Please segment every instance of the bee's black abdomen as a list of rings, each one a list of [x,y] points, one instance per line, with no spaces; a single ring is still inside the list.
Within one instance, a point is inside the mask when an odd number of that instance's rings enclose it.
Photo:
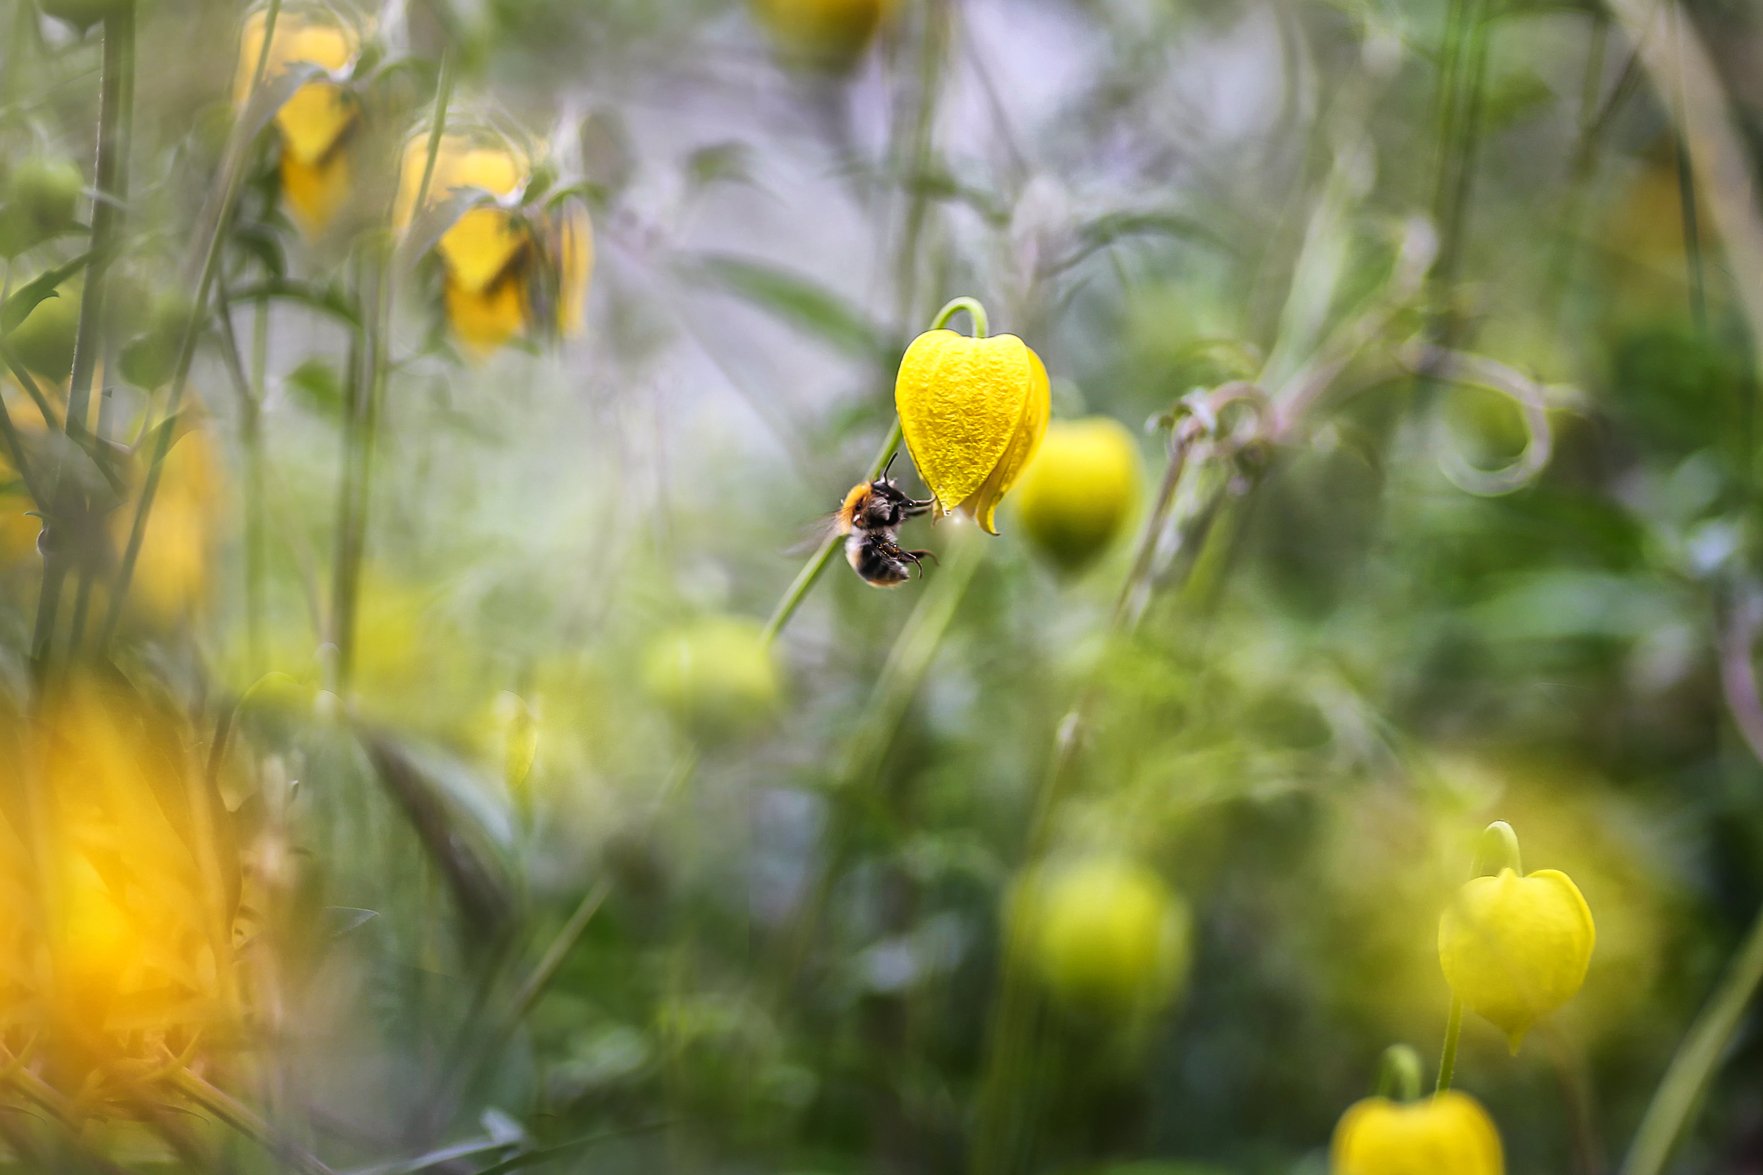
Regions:
[[[846,557],[855,572],[867,582],[877,586],[895,586],[904,582],[910,577],[910,565],[899,556],[896,545],[880,535],[852,534],[846,545]]]

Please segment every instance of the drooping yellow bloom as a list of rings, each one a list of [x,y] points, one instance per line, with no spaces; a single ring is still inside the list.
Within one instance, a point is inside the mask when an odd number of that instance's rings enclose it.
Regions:
[[[317,235],[331,223],[347,195],[351,176],[343,141],[359,114],[353,93],[336,81],[319,77],[299,87],[277,111],[274,121],[283,142],[280,166],[282,190],[303,233]],[[269,83],[295,66],[309,63],[335,75],[347,69],[359,54],[360,42],[354,30],[338,22],[326,9],[282,10],[277,19],[264,65],[264,80]],[[263,54],[267,12],[261,9],[248,17],[243,30],[234,90],[235,104],[242,108],[248,102],[259,57]]]
[[[1521,877],[1508,867],[1495,876],[1476,877],[1461,887],[1439,921],[1439,955],[1447,981],[1464,1006],[1494,1023],[1506,1033],[1514,1054],[1534,1022],[1565,1004],[1582,986],[1595,945],[1595,924],[1582,894],[1567,875],[1557,870],[1541,870]]]
[[[753,0],[757,13],[780,47],[788,56],[826,67],[847,68],[860,57],[896,7],[895,0]]]
[[[1152,870],[1128,858],[1105,856],[1054,863],[1028,872],[1011,890],[1007,927],[1045,984],[1070,1006],[1120,1015],[1156,1009],[1168,1001],[1184,980],[1189,958],[1190,920],[1185,906]]]
[[[916,467],[937,500],[937,514],[959,509],[975,518],[988,533],[997,534],[993,519],[997,505],[1032,459],[1046,431],[1050,410],[1050,383],[1041,359],[1019,338],[1010,334],[976,339],[944,328],[923,333],[907,347],[898,373],[895,398],[905,440]]]
[[[423,205],[430,208],[473,190],[484,192],[491,200],[465,209],[441,235],[435,248],[443,263],[443,306],[458,338],[477,356],[491,353],[531,326],[554,326],[565,335],[579,333],[593,260],[592,230],[586,209],[575,203],[551,212],[523,207],[520,202],[532,177],[533,161],[525,152],[499,135],[448,132],[437,145]],[[429,151],[428,135],[418,133],[405,147],[394,214],[395,227],[404,232],[414,219]],[[543,290],[556,312],[547,323],[535,322],[535,293]]]
[[[1042,446],[1025,472],[1016,493],[1016,511],[1028,538],[1038,551],[1063,570],[1076,571],[1089,564],[1109,547],[1138,507],[1142,486],[1139,450],[1130,432],[1112,418],[1098,417],[1072,421],[1052,421]]]
[[[1473,1097],[1457,1091],[1448,1091],[1429,1099],[1405,1104],[1378,1097],[1364,1099],[1348,1109],[1335,1129],[1331,1151],[1330,1175],[1504,1175],[1503,1155],[1497,1128],[1483,1107]]]

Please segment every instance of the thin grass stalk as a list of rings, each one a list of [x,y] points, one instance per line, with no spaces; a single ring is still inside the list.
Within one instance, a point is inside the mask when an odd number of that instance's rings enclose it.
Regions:
[[[183,405],[202,320],[218,272],[227,230],[230,225],[242,184],[248,152],[253,137],[248,132],[249,102],[238,112],[224,152],[218,194],[203,237],[203,245],[190,318],[182,335],[163,420],[173,420]],[[159,428],[141,495],[132,519],[129,537],[112,589],[105,619],[96,643],[97,652],[107,649],[119,626],[167,454],[174,438],[173,428]],[[282,0],[269,0],[265,13],[263,40],[253,74],[251,93],[256,94],[262,86]],[[156,430],[149,429],[143,435],[154,436]]]
[[[1698,333],[1705,342],[1708,337],[1708,314],[1700,230],[1698,224],[1697,187],[1691,157],[1691,144],[1684,131],[1685,92],[1680,64],[1679,82],[1671,96],[1676,109],[1673,138],[1674,158],[1680,205],[1681,226],[1691,313]],[[1670,11],[1673,52],[1682,63],[1682,23],[1687,17],[1674,5]]]
[[[67,438],[83,444],[87,434],[92,385],[106,340],[105,299],[110,263],[117,251],[123,224],[133,95],[135,26],[133,5],[123,5],[103,21],[103,38],[90,262],[85,273],[63,429]],[[32,658],[42,681],[47,678],[61,593],[68,569],[65,558],[52,547],[43,551],[44,564],[32,640]],[[79,547],[90,541],[86,534],[69,535],[69,528],[91,526],[90,510],[64,497],[62,459],[57,458],[40,509],[51,517],[50,525]],[[83,570],[69,652],[74,652],[90,591],[90,570]]]
[[[353,672],[362,567],[366,548],[379,420],[386,393],[398,252],[390,235],[377,238],[363,264],[372,292],[370,316],[364,318],[357,340],[359,365],[351,364],[350,413],[346,420],[345,473],[339,488],[339,516],[332,596],[332,642],[335,647],[334,688],[340,695],[348,690]],[[423,168],[413,207],[420,211],[426,205],[445,128],[453,86],[451,54],[442,55]]]

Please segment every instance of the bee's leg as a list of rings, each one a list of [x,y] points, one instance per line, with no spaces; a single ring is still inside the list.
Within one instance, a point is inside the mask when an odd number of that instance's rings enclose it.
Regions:
[[[913,500],[909,499],[905,504],[904,511],[906,517],[917,517],[929,512],[935,504],[935,499]]]
[[[901,554],[915,563],[925,558],[929,558],[934,562],[940,563],[940,559],[934,551],[928,550],[903,550]]]

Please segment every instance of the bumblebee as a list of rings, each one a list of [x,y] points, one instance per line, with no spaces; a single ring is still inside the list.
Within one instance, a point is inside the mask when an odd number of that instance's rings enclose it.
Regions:
[[[892,457],[879,478],[852,486],[835,517],[837,533],[845,538],[845,558],[859,577],[874,587],[895,587],[920,572],[923,558],[936,558],[931,551],[903,549],[898,543],[898,529],[906,520],[928,513],[934,500],[913,500],[888,477]]]

